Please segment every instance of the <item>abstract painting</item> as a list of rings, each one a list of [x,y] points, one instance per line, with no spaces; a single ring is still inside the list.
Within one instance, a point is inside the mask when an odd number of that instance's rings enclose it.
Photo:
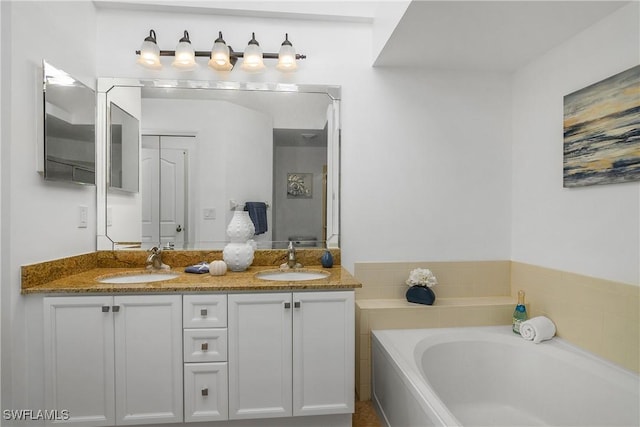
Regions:
[[[617,183],[640,180],[640,65],[639,65],[570,94],[564,97],[564,187],[573,187]]]

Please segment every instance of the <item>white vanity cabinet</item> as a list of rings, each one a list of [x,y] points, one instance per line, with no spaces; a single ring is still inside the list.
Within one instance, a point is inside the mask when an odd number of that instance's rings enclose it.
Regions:
[[[182,297],[178,295],[129,295],[123,296],[44,297],[44,311],[45,407],[67,409],[71,417],[67,422],[75,425],[100,426],[179,422],[183,421],[182,354]]]
[[[227,295],[194,294],[183,296],[184,355],[184,400],[185,422],[213,421],[228,420],[227,327]]]
[[[229,372],[229,419],[240,419],[353,413],[354,404],[354,292],[350,290],[345,291],[232,294],[228,296]]]

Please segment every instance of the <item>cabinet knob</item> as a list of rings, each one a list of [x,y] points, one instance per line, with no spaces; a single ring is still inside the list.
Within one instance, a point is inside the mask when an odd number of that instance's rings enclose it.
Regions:
[[[208,344],[209,343],[205,342],[201,344],[201,350],[204,351],[208,351]]]
[[[112,311],[115,313],[120,311],[120,307],[121,306],[115,305],[113,306],[112,307]]]
[[[284,304],[284,308],[286,309],[290,309],[291,307],[291,303],[289,302],[285,302]]]
[[[102,306],[102,312],[104,313],[108,313],[110,309],[110,307],[108,306]]]
[[[202,396],[208,396],[208,388],[203,388],[201,391]]]
[[[208,310],[206,309],[202,309],[200,310],[200,314],[202,317],[206,317],[208,314]]]
[[[297,301],[295,302],[294,303],[294,308],[300,308],[301,306],[301,302]]]

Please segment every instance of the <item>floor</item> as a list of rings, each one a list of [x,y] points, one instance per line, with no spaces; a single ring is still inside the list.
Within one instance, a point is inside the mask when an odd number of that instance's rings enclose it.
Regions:
[[[352,427],[382,427],[376,412],[371,401],[360,401],[356,400],[355,405],[355,412],[352,418]]]

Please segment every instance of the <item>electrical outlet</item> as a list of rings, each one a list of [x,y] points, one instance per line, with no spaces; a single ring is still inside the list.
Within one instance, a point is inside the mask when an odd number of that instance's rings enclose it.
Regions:
[[[79,206],[78,209],[78,223],[77,227],[80,228],[87,228],[88,224],[88,207],[86,206]]]

